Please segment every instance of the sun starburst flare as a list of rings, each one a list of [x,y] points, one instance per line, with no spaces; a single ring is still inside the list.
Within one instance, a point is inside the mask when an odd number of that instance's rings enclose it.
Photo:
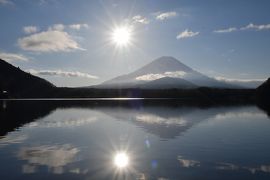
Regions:
[[[125,26],[120,26],[122,27],[117,27],[114,29],[113,30],[111,34],[111,38],[112,44],[113,42],[116,46],[121,47],[125,47],[129,45],[130,43],[131,45],[132,37],[132,32],[131,27]]]
[[[129,163],[129,159],[128,155],[124,152],[120,152],[116,154],[114,158],[114,162],[115,166],[119,168],[123,168],[127,167]]]

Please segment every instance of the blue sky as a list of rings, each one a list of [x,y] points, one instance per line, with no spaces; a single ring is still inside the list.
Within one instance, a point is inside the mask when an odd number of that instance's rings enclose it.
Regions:
[[[85,86],[99,83],[121,74],[128,73],[150,62],[156,58],[166,55],[173,56],[185,64],[209,76],[230,79],[265,79],[270,76],[269,72],[270,62],[270,0],[264,0],[185,0],[99,0],[95,1],[83,0],[0,0],[0,20],[1,24],[0,37],[0,57],[20,68],[47,79],[59,86]],[[132,42],[128,46],[120,48],[111,42],[111,34],[114,28],[125,25],[132,28]]]

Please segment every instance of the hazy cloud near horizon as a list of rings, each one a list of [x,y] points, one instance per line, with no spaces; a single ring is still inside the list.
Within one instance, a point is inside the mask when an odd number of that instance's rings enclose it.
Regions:
[[[87,78],[92,79],[98,79],[99,77],[86,73],[84,73],[76,71],[71,71],[55,70],[38,70],[30,69],[26,71],[34,75],[40,75],[51,76],[55,76],[72,77]]]
[[[243,79],[229,78],[224,77],[220,76],[216,76],[215,79],[220,81],[233,82],[253,82],[254,81],[263,82],[267,79]]]
[[[0,58],[8,62],[19,61],[27,61],[30,59],[22,54],[12,53],[1,52],[0,50]]]
[[[147,74],[140,76],[139,76],[134,79],[138,80],[145,81],[150,81],[155,80],[166,77],[176,78],[180,78],[186,75],[186,72],[182,71],[175,71],[173,72],[167,72],[160,74]]]

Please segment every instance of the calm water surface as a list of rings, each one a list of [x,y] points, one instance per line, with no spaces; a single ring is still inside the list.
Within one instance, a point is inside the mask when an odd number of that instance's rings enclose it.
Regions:
[[[95,103],[88,104],[85,102],[67,103],[35,101],[19,102],[1,101],[0,113],[1,123],[0,152],[0,179],[23,179],[27,180],[36,179],[148,179],[164,180],[169,179],[270,179],[270,120],[266,113],[254,106],[235,106],[202,108],[189,106],[142,105],[143,103],[131,102],[126,105],[110,105]],[[117,158],[120,152],[120,160]]]

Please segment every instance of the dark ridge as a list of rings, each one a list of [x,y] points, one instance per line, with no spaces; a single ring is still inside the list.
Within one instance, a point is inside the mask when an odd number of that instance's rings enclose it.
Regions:
[[[41,78],[32,75],[23,71],[18,67],[17,68],[3,60],[0,59],[0,98],[7,97],[35,97],[39,96],[40,97],[44,97],[48,95],[51,90],[55,88],[55,86],[51,83]]]
[[[260,86],[256,89],[256,97],[257,103],[261,109],[265,110],[268,114],[270,117],[270,79],[269,77],[267,81],[266,81]]]

